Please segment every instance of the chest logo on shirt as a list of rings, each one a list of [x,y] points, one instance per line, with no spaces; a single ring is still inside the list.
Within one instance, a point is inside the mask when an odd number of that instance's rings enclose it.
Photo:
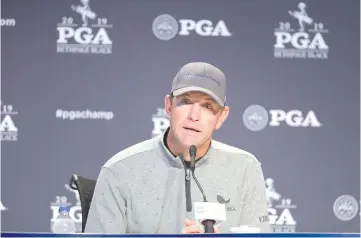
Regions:
[[[217,195],[217,199],[218,203],[225,204],[226,208],[226,211],[236,211],[236,210],[233,206],[229,206],[230,200],[230,198],[229,198],[226,200],[223,196],[219,195]]]

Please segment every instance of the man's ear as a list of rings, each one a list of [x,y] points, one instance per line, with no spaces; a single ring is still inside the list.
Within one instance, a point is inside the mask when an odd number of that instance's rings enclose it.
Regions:
[[[170,95],[166,95],[165,98],[165,109],[166,111],[168,116],[170,116],[171,112],[172,104],[172,97]]]
[[[217,131],[223,124],[228,117],[230,109],[229,106],[225,106],[222,111],[217,123],[216,128]]]

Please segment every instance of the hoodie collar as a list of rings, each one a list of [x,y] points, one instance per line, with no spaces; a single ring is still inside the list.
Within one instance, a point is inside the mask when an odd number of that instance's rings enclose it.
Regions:
[[[158,152],[165,161],[172,167],[174,167],[183,169],[184,168],[183,161],[182,163],[183,158],[180,156],[176,156],[169,150],[164,142],[167,140],[167,136],[170,129],[170,127],[168,127],[163,133],[157,136],[156,140],[156,144],[157,150]],[[200,166],[205,165],[209,158],[212,153],[212,141],[210,147],[204,156],[197,160],[196,161],[195,166],[196,168]]]

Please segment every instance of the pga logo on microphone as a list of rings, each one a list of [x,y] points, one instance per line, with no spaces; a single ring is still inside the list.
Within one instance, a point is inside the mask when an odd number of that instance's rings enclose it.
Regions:
[[[258,105],[251,105],[244,110],[243,117],[243,122],[247,129],[254,131],[259,131],[265,129],[267,126],[272,127],[278,127],[283,125],[287,125],[289,127],[314,128],[321,127],[322,124],[317,116],[313,110],[304,111],[298,110],[292,110],[286,111],[279,109],[272,109],[268,111],[262,106]]]

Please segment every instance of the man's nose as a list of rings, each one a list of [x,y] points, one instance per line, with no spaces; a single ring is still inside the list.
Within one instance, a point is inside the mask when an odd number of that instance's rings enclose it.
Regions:
[[[195,103],[191,106],[188,118],[193,121],[198,121],[200,120],[201,112],[201,108],[199,104],[197,103]]]

